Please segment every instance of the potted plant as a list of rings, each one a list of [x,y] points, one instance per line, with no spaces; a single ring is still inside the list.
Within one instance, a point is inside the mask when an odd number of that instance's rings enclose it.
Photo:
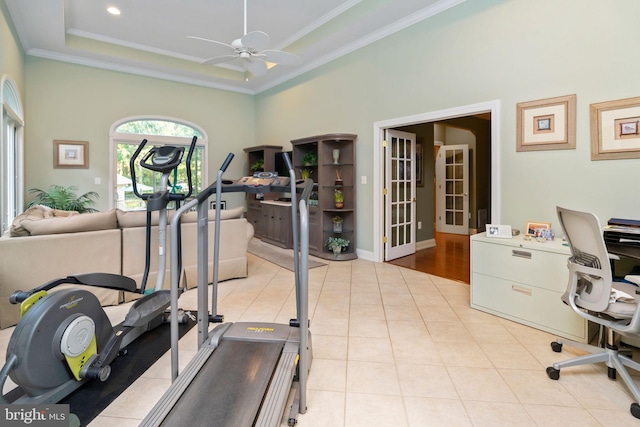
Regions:
[[[304,179],[309,179],[312,172],[313,172],[312,170],[308,168],[305,168],[300,170],[301,178]]]
[[[345,248],[347,248],[350,243],[350,241],[346,239],[338,237],[329,237],[326,243],[327,248],[332,251],[336,258]]]
[[[317,156],[314,152],[310,151],[304,154],[301,160],[302,166],[316,166],[317,164]]]
[[[342,231],[343,218],[339,216],[335,216],[332,218],[333,224],[333,231],[337,233],[341,233]]]
[[[258,159],[251,167],[251,171],[255,172],[259,171],[263,171],[264,165],[264,159]]]
[[[340,189],[335,189],[334,192],[334,198],[335,206],[338,210],[339,209],[343,208],[344,204],[344,198],[343,191]]]
[[[75,186],[64,187],[57,185],[51,185],[47,191],[36,188],[29,189],[28,192],[35,194],[35,198],[26,204],[26,209],[36,205],[43,205],[55,209],[69,211],[76,211],[80,213],[84,213],[99,212],[91,207],[99,197],[98,193],[91,191],[79,196],[76,193],[79,187]]]

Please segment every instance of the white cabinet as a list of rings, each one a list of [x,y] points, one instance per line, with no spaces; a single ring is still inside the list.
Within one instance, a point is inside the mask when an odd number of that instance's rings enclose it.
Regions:
[[[471,307],[567,338],[586,343],[595,331],[589,331],[589,323],[561,301],[561,296],[565,292],[568,280],[567,260],[570,255],[570,250],[561,240],[538,242],[534,240],[527,241],[521,236],[508,239],[486,237],[485,232],[471,237]]]

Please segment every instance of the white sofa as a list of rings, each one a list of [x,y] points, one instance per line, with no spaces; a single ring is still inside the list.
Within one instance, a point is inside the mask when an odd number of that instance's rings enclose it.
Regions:
[[[42,207],[28,210],[14,221],[11,231],[0,238],[0,329],[15,325],[19,319],[19,306],[8,303],[10,295],[17,290],[29,290],[54,279],[82,273],[99,272],[120,274],[133,278],[140,285],[143,275],[145,260],[145,232],[146,212],[125,212],[117,210],[88,214],[57,216],[58,212]],[[243,218],[243,208],[222,211],[220,235],[219,281],[247,276],[247,244],[253,236],[253,226]],[[182,221],[183,268],[188,289],[196,286],[197,270],[196,257],[197,241],[196,212],[184,214]],[[135,299],[138,295],[117,291],[87,287],[92,292],[97,295],[102,305],[115,305]],[[157,251],[157,213],[153,215],[151,265],[147,288],[153,288],[156,283],[158,258]],[[209,284],[212,280],[213,241],[215,210],[209,213]],[[167,260],[164,289],[169,289],[170,256],[167,252]],[[168,252],[171,237],[168,230],[166,247]]]

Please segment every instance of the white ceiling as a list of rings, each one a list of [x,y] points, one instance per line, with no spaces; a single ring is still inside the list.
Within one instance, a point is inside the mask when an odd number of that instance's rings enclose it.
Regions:
[[[5,0],[25,53],[29,55],[243,93],[256,94],[454,6],[467,0],[247,0],[247,31],[264,30],[270,37],[269,49],[281,49],[297,55],[302,59],[296,66],[276,65],[266,75],[254,77],[246,81],[243,70],[225,65],[200,65],[203,60],[229,52],[214,44],[187,38],[194,36],[230,43],[244,34],[244,4],[242,0]],[[105,11],[110,5],[121,9],[121,15],[114,16]]]

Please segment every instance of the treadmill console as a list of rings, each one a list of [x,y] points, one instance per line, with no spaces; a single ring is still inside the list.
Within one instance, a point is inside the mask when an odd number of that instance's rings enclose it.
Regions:
[[[224,185],[234,187],[237,191],[244,191],[248,193],[286,192],[290,190],[290,178],[278,176],[277,172],[257,172],[250,176],[243,177],[235,181],[223,181]]]

